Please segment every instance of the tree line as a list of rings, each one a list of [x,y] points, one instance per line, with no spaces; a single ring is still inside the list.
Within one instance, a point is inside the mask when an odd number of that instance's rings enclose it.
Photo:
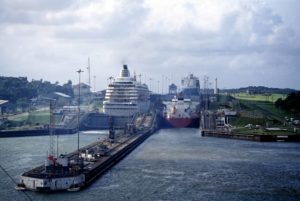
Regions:
[[[20,107],[24,109],[30,105],[31,99],[44,96],[45,97],[52,97],[54,92],[59,92],[64,93],[73,97],[72,83],[70,80],[64,84],[60,86],[58,82],[52,83],[48,81],[38,80],[34,80],[28,81],[27,77],[6,77],[0,76],[0,99],[9,101],[8,106],[9,110],[16,110],[16,108]]]
[[[222,89],[221,92],[234,93],[250,92],[252,94],[271,94],[275,93],[280,94],[289,94],[296,91],[297,90],[286,88],[283,89],[279,88],[272,88],[261,86],[247,86],[249,87],[244,87],[236,89]]]

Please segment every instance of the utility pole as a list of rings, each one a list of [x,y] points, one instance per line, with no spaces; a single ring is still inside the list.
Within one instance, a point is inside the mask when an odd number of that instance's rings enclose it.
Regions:
[[[157,89],[159,95],[159,80],[157,82],[158,84],[158,88]]]
[[[88,76],[88,82],[90,89],[91,87],[91,83],[90,70],[90,59],[88,56],[88,67],[87,65],[88,74],[89,78]]]
[[[164,92],[164,75],[162,75],[162,95]]]
[[[79,160],[79,138],[80,122],[80,96],[81,80],[81,73],[83,72],[85,72],[80,69],[76,71],[78,73],[79,77],[79,81],[78,94],[78,116],[77,121],[78,125],[77,125],[78,127],[77,140],[77,144],[78,158],[78,162]]]
[[[149,78],[149,89],[151,92],[151,84],[152,78]]]
[[[208,97],[209,87],[209,77],[208,76],[204,76],[204,87],[205,101],[205,110],[208,110],[208,103],[209,95]]]
[[[91,83],[90,68],[90,59],[88,56],[88,64],[87,68],[88,72],[88,83],[90,91],[89,95],[88,96],[88,100],[90,104],[92,97],[91,89],[92,89]]]
[[[165,79],[166,91],[167,94],[169,90],[168,89],[169,86],[167,85],[171,84],[170,81],[169,77],[165,76],[166,81]]]
[[[96,93],[96,76],[94,74],[93,78],[94,84],[94,90]]]

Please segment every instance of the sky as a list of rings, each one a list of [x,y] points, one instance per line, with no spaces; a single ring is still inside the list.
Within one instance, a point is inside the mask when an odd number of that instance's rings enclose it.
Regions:
[[[213,84],[213,79],[218,78],[218,85],[220,89],[236,88],[248,86],[261,86],[300,89],[300,0],[139,0],[0,0],[0,76],[26,76],[29,80],[36,79],[41,79],[62,84],[72,79],[73,84],[78,83],[79,77],[77,71],[80,67],[84,72],[80,75],[83,82],[88,82],[88,58],[90,58],[90,72],[92,89],[100,90],[105,89],[111,76],[118,76],[123,64],[127,64],[132,74],[141,75],[141,79],[154,91],[166,91],[167,85],[171,82],[179,85],[181,78],[191,73],[199,77],[203,86],[204,76],[208,76]]]

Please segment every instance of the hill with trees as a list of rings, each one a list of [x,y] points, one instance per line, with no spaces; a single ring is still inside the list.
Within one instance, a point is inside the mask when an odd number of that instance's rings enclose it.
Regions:
[[[220,90],[221,92],[234,93],[241,93],[245,92],[251,94],[289,94],[297,91],[294,89],[286,88],[282,89],[278,88],[272,88],[261,86],[247,86],[249,87],[245,87],[234,89],[224,89]]]
[[[52,97],[54,92],[59,92],[64,93],[68,95],[73,96],[72,82],[70,80],[66,83],[60,86],[58,82],[54,83],[48,82],[50,81],[36,80],[28,81],[27,77],[6,77],[0,76],[0,99],[9,101],[8,105],[8,109],[13,111],[18,108],[22,108],[22,109],[26,108],[30,105],[31,99],[39,97]]]

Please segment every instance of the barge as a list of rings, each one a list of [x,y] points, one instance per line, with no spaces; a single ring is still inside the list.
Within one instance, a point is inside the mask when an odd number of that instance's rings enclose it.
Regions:
[[[110,129],[109,138],[104,140],[95,142],[69,154],[61,155],[57,158],[55,158],[51,155],[47,157],[45,164],[26,172],[21,175],[20,183],[15,188],[19,190],[30,190],[42,192],[69,191],[77,191],[89,185],[97,178],[118,162],[145,140],[157,129],[157,117],[156,113],[150,113],[146,114],[141,114],[136,116],[131,124],[127,124],[126,128],[123,132],[116,133],[113,128]]]

